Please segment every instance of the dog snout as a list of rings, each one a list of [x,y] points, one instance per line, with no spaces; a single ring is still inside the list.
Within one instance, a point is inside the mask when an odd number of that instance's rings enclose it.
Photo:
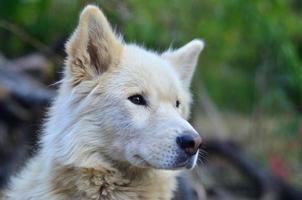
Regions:
[[[176,138],[176,142],[180,148],[184,150],[188,155],[192,155],[196,154],[196,153],[201,145],[202,144],[202,140],[200,136],[194,132],[187,132]]]

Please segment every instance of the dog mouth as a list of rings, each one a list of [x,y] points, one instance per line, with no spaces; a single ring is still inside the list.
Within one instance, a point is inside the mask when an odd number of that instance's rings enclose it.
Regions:
[[[177,169],[182,168],[191,169],[195,166],[196,160],[196,158],[197,154],[196,154],[192,156],[188,156],[184,161],[180,162],[177,163],[174,168]]]
[[[182,156],[175,161],[168,165],[159,166],[157,165],[152,164],[141,156],[139,155],[134,155],[133,158],[135,159],[135,163],[132,164],[136,164],[134,165],[147,168],[161,169],[174,170],[183,169],[181,168],[192,169],[195,165],[197,157],[197,154],[192,155],[194,156]]]
[[[199,154],[197,154],[193,156],[188,159],[186,165],[184,166],[186,169],[190,169],[194,168],[195,164],[196,166],[197,156]]]
[[[135,159],[135,163],[133,164],[140,166],[149,167],[153,167],[149,162],[144,159],[143,158],[142,156],[138,155],[134,155],[133,158]]]

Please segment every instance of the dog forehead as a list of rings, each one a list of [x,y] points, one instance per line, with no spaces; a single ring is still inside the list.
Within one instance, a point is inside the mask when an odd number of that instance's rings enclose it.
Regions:
[[[171,90],[178,90],[182,88],[180,79],[177,73],[170,64],[157,53],[156,52],[148,51],[138,46],[134,45],[126,45],[124,48],[121,59],[120,64],[121,75],[130,79],[132,79],[128,81],[135,82],[140,85],[150,87],[151,84],[155,89],[155,87],[165,93],[166,93],[168,89],[171,94]]]

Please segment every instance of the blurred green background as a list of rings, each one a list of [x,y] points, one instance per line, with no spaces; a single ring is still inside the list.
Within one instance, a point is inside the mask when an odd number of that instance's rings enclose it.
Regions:
[[[174,0],[166,1],[160,0],[144,1],[140,0],[110,1],[22,0],[0,0],[0,51],[6,58],[15,58],[34,51],[42,51],[30,41],[33,38],[50,47],[70,35],[77,23],[79,13],[83,6],[90,2],[100,6],[116,29],[124,35],[125,41],[141,43],[150,48],[161,51],[170,46],[178,47],[195,38],[203,38],[206,43],[206,48],[202,54],[193,84],[193,92],[197,102],[201,101],[198,97],[198,93],[206,91],[209,98],[218,111],[231,137],[240,142],[262,165],[274,168],[274,163],[280,160],[284,168],[282,173],[285,179],[298,186],[302,187],[302,177],[300,171],[302,167],[302,125],[301,121],[302,105],[302,0],[229,0],[225,1],[217,0]],[[198,103],[193,107],[194,121],[201,124],[201,128],[205,133],[211,129],[211,125],[207,124],[207,120],[195,113],[199,111]],[[31,38],[20,37],[20,30],[28,34]],[[7,23],[14,25],[11,31],[7,29]]]
[[[203,38],[207,45],[201,60],[196,80],[201,77],[213,100],[221,109],[248,113],[254,110],[255,104],[260,104],[271,112],[302,112],[302,69],[301,65],[302,49],[302,2],[298,0],[272,0],[268,1],[258,0],[249,1],[237,0],[220,1],[216,0],[197,0],[183,1],[179,0],[165,1],[158,0],[148,1],[131,0],[121,1],[113,1],[90,1],[101,6],[112,22],[123,33],[125,40],[141,43],[148,47],[163,50],[171,44],[175,47],[182,45],[194,38]],[[0,18],[16,24],[32,36],[46,44],[51,45],[64,36],[68,36],[76,25],[80,10],[88,1],[36,0],[10,0],[8,1],[0,1]],[[14,57],[30,52],[33,48],[14,34],[1,30],[0,37],[1,50],[7,57]]]

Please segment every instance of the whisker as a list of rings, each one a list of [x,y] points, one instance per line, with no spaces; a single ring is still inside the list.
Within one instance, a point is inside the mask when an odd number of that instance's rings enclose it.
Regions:
[[[203,147],[202,146],[199,150],[198,159],[197,160],[197,164],[203,164],[207,162],[207,152],[205,148]]]

